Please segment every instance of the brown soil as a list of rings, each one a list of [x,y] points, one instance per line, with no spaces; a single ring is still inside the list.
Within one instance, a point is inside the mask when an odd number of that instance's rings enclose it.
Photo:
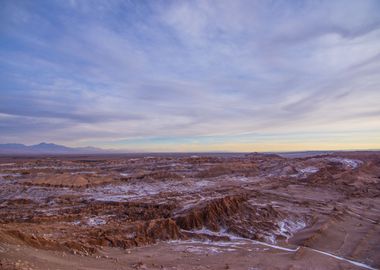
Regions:
[[[250,154],[200,156],[172,155],[145,157],[125,157],[121,156],[88,158],[66,157],[17,159],[3,158],[0,163],[8,163],[0,167],[0,269],[286,269],[380,269],[380,154],[376,152],[347,152],[349,153],[290,159],[274,155]]]

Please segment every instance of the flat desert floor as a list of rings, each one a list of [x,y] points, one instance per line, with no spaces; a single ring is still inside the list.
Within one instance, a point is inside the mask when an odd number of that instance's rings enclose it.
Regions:
[[[340,152],[320,155],[291,157],[269,154],[186,154],[40,157],[0,157],[0,269],[211,269],[235,269],[239,270],[278,269],[380,269],[380,152]]]

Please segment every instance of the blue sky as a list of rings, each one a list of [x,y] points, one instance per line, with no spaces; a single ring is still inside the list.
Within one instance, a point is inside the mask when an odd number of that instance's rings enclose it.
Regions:
[[[359,149],[380,148],[380,0],[308,1],[89,1],[84,0],[58,1],[53,0],[39,1],[2,0],[0,7],[0,143],[15,142],[29,144],[45,141],[74,146],[89,145],[138,151],[272,151],[328,149]]]

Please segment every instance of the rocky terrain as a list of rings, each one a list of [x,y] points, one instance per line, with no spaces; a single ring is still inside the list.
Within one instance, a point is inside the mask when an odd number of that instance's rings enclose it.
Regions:
[[[345,152],[292,157],[269,154],[211,154],[193,155],[189,154],[135,155],[105,155],[40,157],[0,157],[0,269],[246,269],[380,269],[380,152]]]

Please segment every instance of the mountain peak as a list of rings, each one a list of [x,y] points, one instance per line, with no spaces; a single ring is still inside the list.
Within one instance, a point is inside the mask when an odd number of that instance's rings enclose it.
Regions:
[[[41,143],[35,145],[58,145],[56,144],[52,143],[41,142]]]
[[[74,148],[56,144],[52,143],[42,142],[41,143],[33,145],[28,146],[23,144],[15,144],[11,143],[7,144],[0,144],[0,154],[6,155],[15,154],[53,154],[51,155],[58,154],[89,154],[102,153],[106,153],[107,151],[99,148],[91,147],[82,147]]]

